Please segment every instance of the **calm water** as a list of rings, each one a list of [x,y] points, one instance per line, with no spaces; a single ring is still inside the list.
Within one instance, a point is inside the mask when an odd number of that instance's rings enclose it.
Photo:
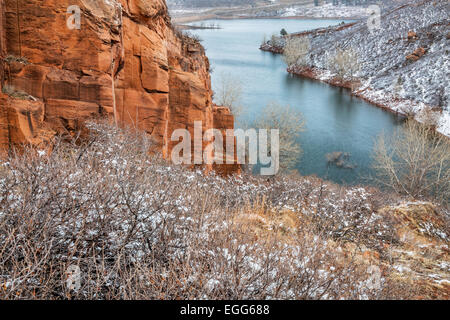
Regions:
[[[238,120],[252,120],[264,106],[273,101],[283,105],[288,105],[302,112],[306,122],[306,131],[301,134],[300,142],[304,152],[296,167],[302,175],[316,175],[340,183],[353,184],[363,182],[370,172],[371,155],[374,139],[381,133],[390,134],[402,123],[396,116],[350,95],[348,91],[315,81],[289,75],[286,71],[286,67],[279,55],[260,51],[259,46],[265,34],[268,38],[274,33],[278,33],[284,27],[289,33],[337,24],[343,20],[332,20],[251,19],[247,20],[210,20],[205,23],[219,23],[222,29],[216,30],[195,30],[191,32],[200,35],[214,70],[212,76],[213,86],[220,82],[221,74],[232,74],[240,79],[243,85],[243,105],[247,111]],[[351,154],[350,162],[358,166],[354,169],[344,169],[327,165],[326,154],[335,151],[347,152]]]

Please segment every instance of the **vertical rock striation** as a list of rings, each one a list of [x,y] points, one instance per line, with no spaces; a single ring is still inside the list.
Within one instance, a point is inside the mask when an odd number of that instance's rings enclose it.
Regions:
[[[85,120],[97,117],[107,117],[122,125],[131,125],[143,130],[152,138],[167,157],[177,142],[171,142],[172,131],[185,127],[194,135],[194,121],[202,121],[204,131],[219,125],[221,130],[225,122],[229,129],[233,129],[233,119],[228,108],[217,108],[213,103],[208,61],[203,48],[199,43],[176,32],[172,27],[165,0],[0,0],[0,47],[2,88],[6,84],[8,89],[22,94],[0,94],[0,144],[3,149],[9,149],[16,144],[24,142],[40,143],[57,133],[65,132],[74,133],[82,127]],[[81,8],[81,29],[69,29],[67,21],[73,13],[66,11],[71,4]],[[226,166],[220,170],[228,173],[238,170],[236,166]]]

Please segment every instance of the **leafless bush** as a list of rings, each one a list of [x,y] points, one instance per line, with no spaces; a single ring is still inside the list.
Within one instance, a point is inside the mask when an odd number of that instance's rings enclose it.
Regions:
[[[106,124],[89,124],[90,136],[85,142],[76,138],[69,144],[58,138],[50,153],[30,148],[2,163],[0,171],[0,298],[7,299],[236,299],[330,299],[381,298],[383,288],[368,288],[367,262],[358,258],[358,250],[344,250],[339,240],[354,241],[362,234],[367,236],[366,246],[370,246],[381,234],[372,226],[381,224],[374,217],[370,194],[357,189],[341,191],[313,180],[276,177],[270,185],[263,179],[247,176],[226,179],[167,165],[163,160],[148,155],[150,143],[142,133],[119,129]],[[67,270],[74,266],[81,270],[80,288],[71,289],[67,282]]]
[[[264,34],[261,42],[261,46],[262,46],[268,43],[266,42],[268,41],[267,38],[267,34]]]
[[[394,135],[392,139],[388,141],[382,136],[377,141],[374,151],[374,162],[373,166],[377,173],[376,180],[382,185],[400,194],[407,195],[414,198],[426,198],[430,197],[441,201],[447,204],[450,197],[450,145],[448,138],[437,133],[433,129],[428,126],[420,124],[413,120],[408,120],[405,126]]]
[[[4,59],[6,63],[11,64],[15,62],[20,63],[26,65],[30,64],[29,63],[28,59],[25,57],[20,57],[12,55],[9,55]]]
[[[183,44],[187,44],[191,43],[194,44],[198,44],[203,41],[200,37],[199,35],[191,33],[190,31],[183,30],[179,30],[179,32],[177,33]]]
[[[28,100],[34,100],[36,99],[27,93],[21,90],[16,90],[16,88],[14,86],[10,85],[6,85],[2,87],[2,93],[3,93],[9,96],[17,99]]]
[[[356,72],[360,70],[361,67],[359,62],[357,52],[350,48],[348,49],[343,49],[337,48],[335,55],[330,58],[328,63],[329,65],[329,69],[334,73],[340,78],[343,79],[346,77],[353,78]]]

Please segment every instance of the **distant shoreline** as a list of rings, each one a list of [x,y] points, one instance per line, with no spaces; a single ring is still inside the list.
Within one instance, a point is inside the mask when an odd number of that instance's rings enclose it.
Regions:
[[[181,17],[173,17],[172,22],[177,25],[181,25],[194,22],[210,20],[228,20],[259,19],[275,19],[298,20],[358,20],[365,19],[362,17],[320,17],[298,16],[290,16],[286,17],[282,16],[243,16],[239,15],[233,16],[219,16],[210,14],[212,15],[197,16]]]
[[[290,75],[301,77],[328,84],[332,86],[349,90],[349,94],[363,100],[376,107],[377,107],[401,117],[407,118],[408,116],[394,107],[403,102],[407,102],[414,103],[410,100],[397,98],[387,101],[381,101],[371,96],[372,88],[366,88],[362,90],[353,90],[353,84],[357,85],[362,83],[362,79],[356,79],[353,81],[343,81],[334,76],[332,77],[323,77],[323,72],[329,72],[329,70],[321,70],[316,68],[312,68],[307,68],[300,69],[292,68],[288,68],[287,71]],[[280,49],[269,46],[261,46],[260,50],[273,53],[274,54],[281,54],[284,52]],[[436,132],[450,139],[450,135],[446,132],[442,132],[436,129]],[[419,122],[416,118],[415,120]]]

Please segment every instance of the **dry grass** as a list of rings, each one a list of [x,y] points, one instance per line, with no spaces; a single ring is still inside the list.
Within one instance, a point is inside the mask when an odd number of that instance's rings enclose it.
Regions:
[[[13,86],[9,85],[4,85],[1,92],[13,98],[24,100],[34,100],[36,99],[27,93],[21,90],[15,90],[17,89]]]

